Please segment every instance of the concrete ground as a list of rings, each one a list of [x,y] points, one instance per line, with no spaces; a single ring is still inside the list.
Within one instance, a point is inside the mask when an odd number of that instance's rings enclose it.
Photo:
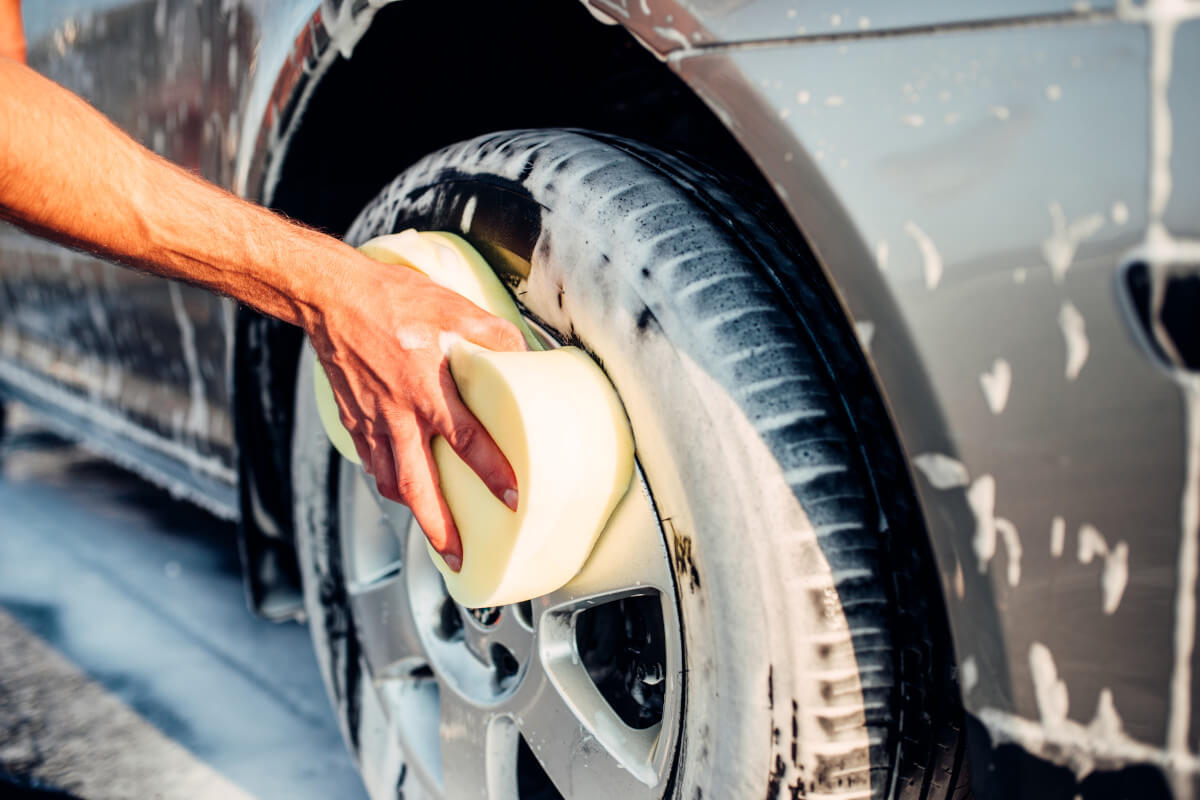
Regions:
[[[50,434],[18,409],[0,446],[0,795],[15,796],[12,775],[22,784],[41,783],[86,800],[106,798],[363,798],[361,783],[341,739],[303,625],[262,622],[246,610],[239,571],[235,528]]]

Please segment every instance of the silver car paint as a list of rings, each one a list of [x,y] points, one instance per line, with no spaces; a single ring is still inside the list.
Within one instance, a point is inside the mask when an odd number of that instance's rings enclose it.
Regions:
[[[703,33],[663,53],[748,147],[828,269],[868,350],[914,469],[941,571],[963,674],[966,705],[986,724],[994,742],[1014,742],[1084,775],[1147,760],[1195,775],[1193,700],[1200,391],[1193,373],[1156,362],[1128,310],[1121,270],[1142,260],[1154,271],[1196,262],[1196,186],[1200,163],[1191,129],[1198,107],[1188,79],[1199,72],[1197,6],[1163,3],[1047,19],[976,22],[899,35],[872,27],[841,37],[828,27],[812,40],[705,47]],[[770,34],[737,11],[722,19],[698,13],[684,27],[738,26],[750,38]],[[1177,777],[1176,791],[1190,794],[1192,778]],[[790,10],[759,2],[783,17]]]
[[[890,4],[588,0],[593,9],[626,27],[689,82],[755,158],[821,259],[863,339],[909,456],[940,568],[962,670],[966,703],[999,741],[1013,740],[1080,773],[1147,760],[1195,773],[1198,733],[1192,730],[1198,498],[1197,392],[1194,376],[1154,361],[1124,302],[1119,273],[1130,260],[1197,262],[1200,138],[1179,133],[1196,130],[1200,106],[1185,77],[1197,75],[1197,5],[1183,2],[1063,2]],[[26,4],[33,65],[91,100],[141,141],[250,198],[269,199],[274,173],[309,92],[333,57],[350,54],[376,5],[257,0],[198,6],[191,2]],[[228,414],[232,304],[185,287],[175,288],[5,233],[0,245],[20,276],[37,275],[48,289],[18,305],[50,312],[0,323],[0,355],[84,395],[170,450],[199,454],[188,467],[233,481],[233,443]],[[130,46],[125,84],[97,86],[90,63],[104,57],[105,27],[119,21],[142,33],[146,47]],[[179,365],[167,384],[142,382],[122,358],[123,337],[155,337],[165,362]],[[157,316],[132,321],[124,334],[102,317],[139,292],[156,295]],[[92,336],[106,364],[76,364],[68,342]],[[55,296],[67,307],[92,309],[89,320],[55,312]],[[169,94],[143,94],[162,75],[174,76]]]

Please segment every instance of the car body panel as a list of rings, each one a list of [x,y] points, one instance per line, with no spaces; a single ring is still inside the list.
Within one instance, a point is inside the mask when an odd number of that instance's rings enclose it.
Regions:
[[[857,328],[907,454],[928,525],[954,633],[967,706],[996,741],[1016,742],[1056,764],[1099,763],[1103,769],[1172,757],[1195,774],[1192,664],[1195,520],[1184,515],[1200,454],[1185,444],[1200,424],[1186,376],[1159,363],[1130,310],[1123,270],[1133,261],[1194,263],[1200,224],[1200,139],[1200,102],[1182,75],[1200,75],[1200,20],[1184,20],[1170,30],[1152,6],[1115,2],[862,3],[686,2],[671,0],[584,0],[594,12],[624,26],[682,77],[745,146],[807,239]],[[383,2],[264,0],[199,4],[191,0],[26,3],[32,65],[83,95],[146,145],[244,196],[267,203],[308,97],[334,59],[348,56]],[[196,488],[215,478],[232,487],[238,466],[233,422],[235,331],[233,302],[124,271],[6,229],[0,233],[6,276],[0,284],[0,379],[11,386],[32,372],[140,434],[118,434],[184,461]],[[1163,195],[1161,130],[1174,124],[1173,187]],[[1173,73],[1157,61],[1171,33],[1175,39]],[[1071,738],[1085,755],[1045,747],[1056,736]],[[1070,710],[1045,705],[1060,684]],[[1096,725],[1094,744],[1076,741],[1087,725]],[[1157,95],[1151,77],[1177,76]],[[254,513],[244,496],[227,514]],[[113,50],[118,25],[128,52]]]
[[[1178,187],[1165,205],[1166,250],[1195,265],[1194,221],[1199,217],[1195,137],[1179,134],[1200,109],[1186,79],[1171,82],[1166,112],[1151,107],[1154,17],[1135,13],[1128,18],[1066,20],[1054,25],[983,26],[937,33],[676,51],[670,62],[728,124],[771,180],[828,271],[860,333],[910,459],[942,576],[965,685],[965,701],[997,741],[1020,741],[1045,758],[1067,764],[1071,747],[1055,751],[1054,735],[1070,738],[1083,727],[1056,730],[1045,706],[1047,673],[1070,693],[1070,719],[1085,727],[1114,709],[1119,731],[1159,754],[1196,752],[1190,668],[1195,584],[1185,567],[1197,529],[1186,511],[1196,489],[1184,480],[1200,456],[1189,442],[1190,377],[1157,361],[1130,312],[1124,268],[1146,257],[1152,230],[1154,128],[1174,124],[1180,148],[1169,165]],[[1173,75],[1196,75],[1195,20],[1179,26]],[[1094,731],[1093,748],[1116,747],[1108,768],[1143,760],[1135,747]],[[931,482],[935,454],[962,471]]]
[[[853,37],[884,32],[929,33],[937,29],[992,25],[1037,24],[1061,18],[1086,18],[1113,10],[1119,0],[1102,0],[1082,3],[1069,0],[989,0],[966,3],[949,0],[909,3],[876,0],[848,3],[838,0],[807,0],[803,2],[773,2],[761,0],[583,0],[590,8],[628,29],[660,55],[678,54],[716,44],[737,44],[821,37]]]
[[[61,324],[79,318],[70,328],[43,332],[22,324],[18,314],[12,338],[23,349],[60,348],[58,364],[75,364],[74,374],[53,376],[66,390],[86,396],[131,429],[140,446],[183,464],[183,471],[167,476],[153,457],[133,460],[133,465],[184,494],[211,494],[213,482],[226,485],[219,502],[207,504],[223,516],[237,516],[235,456],[229,378],[235,304],[205,291],[108,265],[90,255],[50,246],[9,228],[3,232],[6,267],[15,253],[55,252],[53,261],[26,256],[27,271],[62,301],[46,314]],[[225,118],[236,116],[227,74],[236,71],[236,54],[251,49],[248,35],[239,41],[233,24],[215,24],[220,8],[189,3],[90,3],[24,4],[30,65],[91,102],[124,130],[160,154],[219,183],[229,184],[232,164],[224,149]],[[211,36],[222,34],[231,41],[218,41],[221,63],[214,66]],[[17,293],[28,279],[19,275],[5,284]],[[40,371],[27,357],[13,359]],[[16,301],[12,305],[26,310],[32,304]],[[193,457],[179,459],[180,447]]]

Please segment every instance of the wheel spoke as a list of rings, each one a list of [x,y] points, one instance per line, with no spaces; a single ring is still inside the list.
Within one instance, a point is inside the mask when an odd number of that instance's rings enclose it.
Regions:
[[[359,726],[360,760],[363,781],[372,797],[385,796],[394,791],[405,769],[405,757],[395,728],[389,718],[388,700],[378,688],[374,691],[363,691],[360,706]],[[392,680],[389,685],[401,683]]]
[[[409,595],[403,571],[398,570],[370,582],[349,585],[348,590],[352,609],[367,663],[375,680],[379,680],[404,669],[425,665],[427,661],[409,600]]]
[[[659,725],[639,731],[624,724],[606,703],[582,667],[567,658],[552,667],[553,678],[535,660],[512,702],[517,725],[550,780],[564,797],[600,800],[654,798],[661,795],[668,769],[664,759],[654,759]]]
[[[392,532],[398,537],[403,537],[408,531],[413,519],[410,509],[406,506],[383,497],[379,492],[375,480],[360,470],[360,474],[368,489],[381,515]]]
[[[651,593],[655,590],[669,594],[673,593],[673,582],[667,566],[668,560],[658,519],[654,514],[638,472],[628,492],[618,505],[584,567],[567,585],[537,601],[542,610],[565,606],[586,606],[610,601],[625,596]]]
[[[440,715],[439,689],[435,680],[388,680],[378,685],[377,696],[384,701],[388,709],[390,730],[399,743],[410,779],[414,779],[434,795],[439,791],[442,780],[439,765],[441,760],[439,743],[432,733],[438,728]]]
[[[507,606],[502,609],[500,617],[488,633],[488,641],[501,645],[511,653],[517,663],[526,663],[531,656],[533,636],[531,631],[518,619],[516,606]]]
[[[401,551],[399,533],[406,529],[395,527],[402,520],[394,510],[389,513],[377,491],[374,480],[363,472],[359,466],[343,460],[339,482],[339,513],[346,526],[342,531],[343,564],[349,581],[367,581],[393,570],[399,565]],[[401,506],[397,506],[402,511],[407,511]]]
[[[441,713],[439,731],[444,797],[448,800],[466,800],[470,798],[485,800],[516,800],[516,729],[510,720],[473,705],[452,691],[443,691],[441,697]]]

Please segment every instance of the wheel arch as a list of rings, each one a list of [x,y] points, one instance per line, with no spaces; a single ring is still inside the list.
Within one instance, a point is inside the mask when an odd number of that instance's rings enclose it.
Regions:
[[[767,183],[723,124],[665,63],[619,27],[599,24],[582,4],[530,0],[523,9],[510,4],[481,4],[465,17],[459,5],[438,0],[408,0],[368,4],[331,3],[327,0],[303,24],[271,78],[265,70],[250,93],[268,98],[248,105],[233,189],[299,221],[340,237],[361,208],[410,163],[448,144],[505,127],[581,127],[605,131],[690,155],[740,183],[763,205],[776,203]],[[291,502],[284,453],[290,453],[292,382],[300,332],[243,307],[238,309],[233,365],[246,587],[251,606],[262,615],[284,617],[301,612],[294,554],[291,550]],[[547,47],[514,53],[509,43],[516,36],[543,40]],[[426,32],[453,29],[458,47],[450,49]],[[416,82],[400,80],[413,63],[422,65]],[[444,87],[452,86],[470,101],[448,95]],[[782,207],[775,204],[774,216],[787,225]],[[550,76],[546,85],[533,86],[539,76]],[[370,113],[369,122],[346,124]]]
[[[510,4],[483,4],[467,17],[457,5],[436,0],[406,0],[382,5],[354,39],[351,58],[338,58],[318,14],[298,37],[275,91],[250,170],[254,196],[299,221],[340,236],[357,213],[394,176],[432,150],[485,132],[514,127],[583,127],[642,141],[665,150],[684,153],[745,186],[745,197],[799,248],[812,250],[838,305],[846,312],[845,291],[870,300],[874,320],[896,319],[894,347],[906,352],[905,361],[920,366],[914,346],[905,336],[889,292],[850,217],[827,185],[816,162],[804,157],[803,183],[791,183],[791,192],[765,178],[773,166],[769,153],[791,141],[786,127],[766,109],[732,100],[748,89],[748,80],[729,64],[704,72],[702,60],[662,59],[636,30],[599,24],[581,3],[531,3],[540,13],[524,16]],[[275,403],[261,399],[293,378],[299,333],[242,308],[239,313],[235,382],[238,411],[247,438],[269,436],[262,446],[276,453],[290,453],[291,394]],[[282,537],[291,540],[290,492],[262,490],[287,483],[287,462],[258,451],[242,458],[243,510],[251,598],[259,608],[271,585],[264,577],[283,574],[271,563]],[[925,408],[921,424],[937,431],[940,418],[932,391],[918,368],[905,392]],[[858,354],[864,369],[857,384],[891,411],[879,377]],[[516,35],[548,43],[535,54],[510,52]],[[929,541],[939,574],[947,575],[945,547]],[[454,29],[455,49],[427,32]],[[849,253],[828,253],[827,243],[842,239]],[[402,77],[412,64],[422,65],[415,82]],[[830,270],[831,256],[856,268]],[[815,227],[824,232],[819,242],[800,232]],[[294,555],[288,555],[286,574],[294,574]],[[904,481],[909,481],[907,465],[900,465]],[[368,108],[369,122],[356,122]]]

